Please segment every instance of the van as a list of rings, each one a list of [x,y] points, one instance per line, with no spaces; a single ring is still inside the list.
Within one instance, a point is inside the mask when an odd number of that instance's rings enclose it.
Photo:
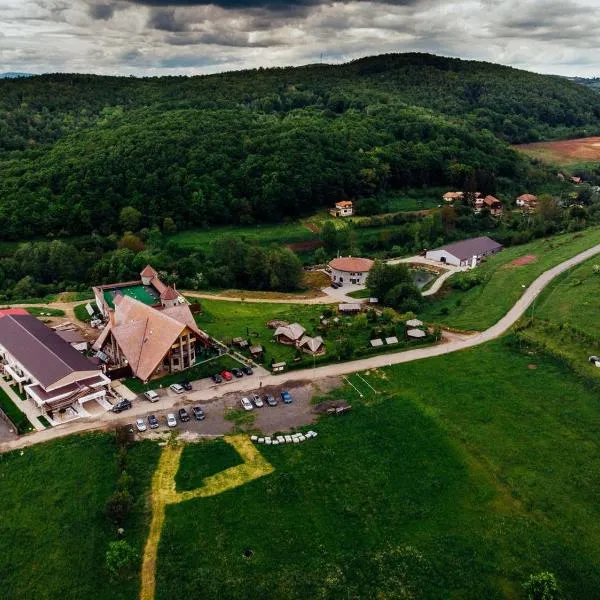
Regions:
[[[151,402],[155,402],[159,400],[159,395],[153,390],[149,390],[145,392],[144,393],[144,397]]]

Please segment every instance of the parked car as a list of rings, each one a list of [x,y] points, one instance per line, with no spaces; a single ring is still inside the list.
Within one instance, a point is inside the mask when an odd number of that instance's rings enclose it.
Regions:
[[[254,404],[257,408],[261,408],[264,407],[264,403],[260,396],[253,394],[252,396],[252,400]]]
[[[247,398],[245,397],[241,399],[241,404],[243,408],[247,411],[253,410],[253,405],[251,401]]]
[[[181,422],[186,422],[190,421],[190,418],[188,413],[186,409],[182,408],[178,410],[178,415]]]
[[[243,377],[244,373],[243,372],[240,368],[233,368],[232,370],[231,368],[231,372],[236,378],[240,378]]]
[[[277,406],[278,402],[277,401],[273,395],[263,395],[263,400],[268,406],[272,407]]]
[[[222,378],[226,381],[231,381],[233,378],[233,374],[229,371],[225,370],[220,373],[220,374]]]
[[[126,399],[121,399],[120,401],[113,406],[112,411],[116,413],[119,413],[125,410],[131,409],[132,408],[132,404],[130,400]]]
[[[203,410],[200,406],[193,406],[192,411],[196,420],[200,421],[205,419],[205,414]]]
[[[149,390],[143,393],[144,397],[151,402],[155,402],[159,400],[159,396],[157,392],[153,390]]]
[[[155,415],[152,415],[148,416],[148,422],[150,426],[151,429],[155,429],[159,427],[159,423],[158,420]]]
[[[184,388],[184,390],[189,391],[193,390],[192,385],[189,381],[185,380],[179,383],[180,386]]]
[[[147,430],[147,427],[143,419],[142,418],[138,418],[135,423],[138,432],[143,432]]]
[[[341,286],[336,282],[331,282],[331,283],[330,287],[334,289],[337,289]]]
[[[179,384],[175,383],[176,384],[172,384],[169,386],[171,390],[177,394],[180,394],[184,392],[185,391],[183,387]]]
[[[175,419],[175,414],[171,413],[168,413],[167,418],[167,425],[170,427],[175,427],[177,424],[176,417]]]
[[[281,393],[281,397],[284,403],[287,404],[292,403],[293,401],[293,399],[291,395],[288,391],[282,391]]]
[[[253,371],[251,367],[247,365],[243,365],[242,369],[245,375],[249,376],[253,374]]]
[[[221,383],[223,381],[222,377],[218,374],[214,374],[212,377],[213,382],[219,384],[217,383]]]

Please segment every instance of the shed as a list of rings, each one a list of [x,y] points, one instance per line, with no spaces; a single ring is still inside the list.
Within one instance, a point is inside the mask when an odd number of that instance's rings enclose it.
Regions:
[[[360,312],[361,310],[361,304],[359,303],[343,303],[339,305],[338,310],[341,312],[345,313],[349,313]]]
[[[396,336],[386,337],[385,340],[386,344],[389,345],[397,344],[398,343],[398,339]]]
[[[257,345],[249,348],[249,351],[251,355],[255,358],[260,358],[263,354],[264,350],[262,346],[263,345]]]
[[[433,250],[427,251],[426,258],[432,260],[445,264],[461,267],[475,266],[483,257],[495,254],[503,249],[503,246],[494,240],[486,236],[482,236],[445,245]]]
[[[383,340],[380,338],[376,338],[378,339],[371,339],[370,342],[371,346],[374,347],[374,348],[383,346]]]

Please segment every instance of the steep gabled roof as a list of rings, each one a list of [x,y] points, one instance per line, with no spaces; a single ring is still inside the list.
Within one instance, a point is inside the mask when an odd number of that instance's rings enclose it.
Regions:
[[[283,335],[289,339],[295,341],[300,340],[300,339],[306,331],[304,327],[297,323],[295,323],[288,325],[279,327],[275,330],[274,335],[276,337],[280,335]]]
[[[177,300],[179,297],[179,295],[173,287],[169,286],[166,287],[166,288],[160,295],[161,300]]]
[[[196,326],[192,327],[193,317],[187,305],[183,305],[173,308],[187,309],[190,318],[183,319],[182,311],[174,312],[173,309],[157,310],[126,295],[114,310],[114,323],[107,325],[128,362],[134,374],[144,381],[148,380],[177,339],[186,327],[196,332],[200,332]],[[102,336],[105,340],[107,336],[103,330]]]
[[[147,265],[142,271],[140,275],[143,277],[148,277],[150,278],[157,277],[158,274],[154,268],[149,265]]]

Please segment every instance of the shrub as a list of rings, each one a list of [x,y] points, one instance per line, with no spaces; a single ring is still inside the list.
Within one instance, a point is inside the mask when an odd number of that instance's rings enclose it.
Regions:
[[[134,567],[138,560],[138,555],[134,548],[125,540],[119,540],[108,543],[110,544],[106,553],[106,566],[112,577],[116,579],[122,579],[134,572]]]
[[[106,513],[109,519],[119,526],[123,525],[133,506],[133,498],[128,490],[117,490],[108,499],[106,503]]]
[[[561,596],[555,576],[549,572],[541,572],[539,573],[530,575],[526,582],[522,584],[525,591],[526,591],[528,600],[558,600]]]

